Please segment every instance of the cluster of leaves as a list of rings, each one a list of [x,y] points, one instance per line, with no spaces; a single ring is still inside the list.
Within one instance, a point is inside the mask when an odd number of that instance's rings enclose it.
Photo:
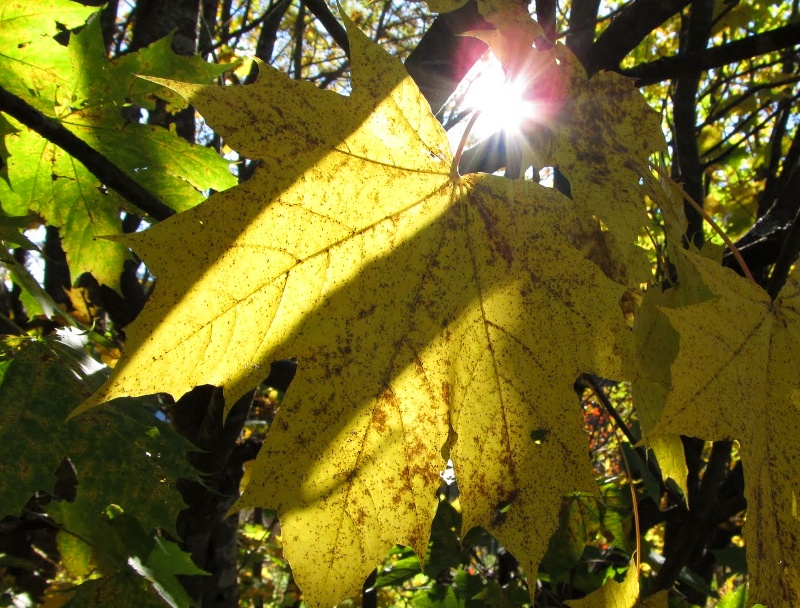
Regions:
[[[720,412],[697,411],[697,394],[730,407],[744,396],[720,395],[749,361],[753,327],[763,327],[763,382],[747,392],[744,408],[756,397],[796,408],[796,382],[767,377],[789,368],[796,342],[796,280],[790,280],[775,308],[760,308],[770,298],[741,278],[697,254],[671,253],[685,270],[673,291],[651,290],[633,313],[635,328],[631,333],[619,301],[639,282],[640,253],[630,246],[646,221],[645,193],[671,219],[672,242],[680,242],[682,209],[674,188],[657,180],[648,167],[648,155],[663,149],[659,122],[624,79],[603,73],[588,81],[562,48],[545,53],[532,49],[537,31],[515,15],[489,6],[485,13],[500,29],[482,35],[510,70],[533,70],[549,85],[544,101],[554,106],[555,124],[530,135],[546,165],[558,165],[570,181],[571,200],[539,185],[487,176],[454,177],[447,139],[402,68],[350,26],[352,94],[344,99],[268,70],[249,88],[217,88],[158,80],[184,95],[237,150],[264,163],[249,182],[124,242],[140,253],[163,282],[129,333],[129,350],[105,385],[78,412],[120,396],[165,390],[178,395],[205,380],[224,387],[229,404],[251,389],[261,367],[276,359],[298,355],[301,372],[276,419],[238,507],[269,505],[280,513],[286,555],[308,600],[322,606],[352,595],[389,547],[400,542],[425,555],[435,504],[430,497],[445,455],[453,460],[459,481],[464,527],[487,529],[531,571],[536,570],[556,525],[562,495],[576,491],[594,492],[577,411],[566,407],[578,372],[635,380],[646,416],[645,434],[664,437],[670,458],[676,458],[674,434],[699,434],[710,439],[753,437],[753,428],[719,429]],[[775,524],[755,518],[744,534],[764,553],[751,569],[752,599],[765,600],[777,589],[788,599],[797,592],[791,577],[762,564],[789,562],[774,530],[790,545],[797,523],[778,496],[757,494],[775,516]],[[792,469],[767,464],[768,444],[750,441],[757,487],[784,483]],[[607,259],[588,260],[569,242],[578,218],[601,220],[609,234],[580,225],[581,240],[603,239]],[[727,355],[717,367],[700,366],[704,348],[679,348],[680,336],[692,336]],[[730,332],[735,306],[724,299],[743,298],[753,310],[752,327]],[[710,323],[688,325],[697,313],[690,306],[711,308]],[[257,125],[245,124],[231,108],[262,117]],[[687,294],[675,309],[664,299],[674,292]],[[197,233],[210,230],[214,237],[198,248]],[[671,353],[668,329],[652,328],[663,315],[671,333]],[[391,184],[403,180],[402,197]],[[662,378],[672,363],[672,379]]]
[[[97,353],[111,354],[115,346],[102,326],[64,329],[52,335],[41,325],[30,334],[4,340],[0,373],[0,400],[2,404],[0,484],[0,513],[7,515],[3,553],[16,554],[18,537],[43,522],[57,529],[56,542],[69,584],[58,597],[72,606],[102,605],[101,597],[123,598],[132,605],[189,606],[189,599],[175,575],[201,573],[174,541],[176,515],[185,505],[175,486],[177,479],[198,476],[185,457],[193,448],[158,412],[158,400],[127,399],[65,424],[66,416],[108,375],[87,354],[89,333]],[[140,71],[207,83],[226,68],[173,54],[167,39],[115,61],[107,60],[98,19],[86,19],[98,9],[60,0],[36,3],[4,2],[0,14],[0,87],[95,148],[142,186],[158,194],[176,212],[202,202],[208,189],[224,189],[236,183],[225,162],[211,149],[191,145],[166,129],[128,120],[138,108],[153,109],[161,102],[174,109],[185,107],[184,100],[134,76]],[[147,215],[102,182],[80,162],[32,128],[3,113],[3,174],[0,184],[2,262],[19,289],[25,307],[2,319],[11,326],[22,325],[41,313],[80,326],[81,314],[69,315],[31,275],[22,249],[39,256],[40,249],[21,232],[42,222],[59,229],[72,276],[90,273],[98,281],[118,291],[124,261],[132,257],[128,249],[101,237],[123,233],[121,213]],[[8,558],[12,571],[37,571],[35,553],[23,560]],[[65,41],[57,39],[63,27],[84,26]],[[13,257],[7,247],[21,247]]]
[[[589,596],[571,606],[666,606],[667,598],[632,556],[629,488],[595,481],[575,390],[579,377],[603,405],[608,398],[598,377],[629,381],[641,436],[649,443],[672,493],[689,494],[680,435],[738,441],[749,509],[745,531],[752,601],[779,606],[800,603],[794,477],[800,455],[793,443],[800,403],[800,274],[789,275],[776,298],[720,264],[716,249],[683,250],[683,194],[654,159],[666,151],[660,121],[628,79],[609,72],[590,77],[564,46],[536,47],[542,30],[517,5],[480,0],[480,12],[496,29],[477,32],[511,74],[525,76],[547,119],[525,126],[524,167],[557,167],[568,189],[492,175],[460,175],[445,133],[405,69],[345,17],[352,80],[347,97],[264,66],[250,86],[206,85],[226,69],[173,55],[167,40],[108,62],[96,18],[60,44],[57,23],[80,27],[92,11],[62,0],[49,0],[34,11],[9,0],[0,20],[0,44],[15,51],[3,56],[0,86],[88,143],[179,214],[142,232],[124,235],[119,215],[146,216],[32,127],[7,117],[3,125],[5,182],[0,183],[4,242],[35,250],[21,230],[37,218],[61,229],[69,267],[116,290],[124,260],[134,252],[159,279],[144,311],[126,332],[125,353],[97,391],[98,380],[71,333],[9,341],[0,374],[3,414],[0,441],[6,453],[36,455],[33,464],[4,458],[0,488],[2,513],[47,520],[59,528],[58,547],[75,588],[71,605],[102,605],[105,597],[129,597],[132,604],[186,606],[191,601],[175,576],[202,574],[176,543],[175,517],[183,505],[174,481],[197,476],[183,455],[191,448],[167,422],[156,392],[180,396],[203,384],[223,388],[227,414],[262,381],[271,362],[296,356],[299,372],[274,418],[235,510],[273,508],[281,523],[274,546],[253,541],[275,537],[274,523],[241,528],[245,562],[252,561],[252,598],[266,560],[285,573],[280,547],[309,606],[334,605],[358,593],[377,563],[390,559],[367,583],[368,594],[391,588],[392,598],[423,606],[520,605],[533,595],[533,572],[552,589],[565,584]],[[239,155],[260,161],[251,179],[236,187],[224,160],[164,129],[124,119],[119,107],[178,110],[189,102]],[[55,313],[56,307],[4,247],[3,260],[26,290],[28,312]],[[627,446],[623,456],[656,504],[664,493],[643,450]],[[647,229],[662,229],[663,250],[646,251],[640,244]],[[288,581],[266,592],[284,605],[299,596]],[[440,496],[440,475],[451,459],[458,484]],[[95,327],[95,347],[115,336]],[[461,4],[439,0],[433,10],[453,10]],[[602,556],[605,568],[586,566]]]

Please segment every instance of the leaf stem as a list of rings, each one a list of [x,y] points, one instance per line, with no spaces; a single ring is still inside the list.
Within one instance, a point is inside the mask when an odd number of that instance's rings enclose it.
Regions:
[[[482,111],[478,110],[473,113],[473,114],[463,134],[461,139],[451,166],[450,177],[453,182],[458,182],[460,175],[458,172],[458,168],[465,146],[468,137],[474,125]]]
[[[624,465],[628,480],[632,501],[632,507],[634,522],[636,541],[636,562],[637,573],[641,571],[641,541],[640,522],[638,510],[638,503],[634,486],[632,471],[624,450],[620,444],[619,451]]]
[[[695,200],[684,190],[680,184],[670,177],[661,169],[657,165],[651,164],[654,170],[671,185],[676,188],[686,201],[690,204],[721,238],[739,264],[746,278],[755,284],[758,284],[738,249],[721,228]]]

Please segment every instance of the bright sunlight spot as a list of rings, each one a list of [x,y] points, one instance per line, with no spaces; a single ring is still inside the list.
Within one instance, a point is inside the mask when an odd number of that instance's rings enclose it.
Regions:
[[[501,64],[492,53],[487,51],[468,73],[451,98],[459,112],[468,112],[481,111],[480,115],[472,129],[470,138],[471,142],[482,140],[499,131],[503,131],[508,135],[518,135],[525,121],[534,119],[536,114],[536,104],[524,98],[525,83],[520,81],[514,82],[507,77]],[[450,135],[457,145],[469,119],[450,130]]]

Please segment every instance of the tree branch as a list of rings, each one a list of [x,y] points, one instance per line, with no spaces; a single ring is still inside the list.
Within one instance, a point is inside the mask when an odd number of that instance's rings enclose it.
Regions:
[[[702,207],[705,197],[705,190],[703,180],[703,167],[700,160],[699,148],[696,134],[697,118],[697,99],[702,72],[697,70],[689,70],[677,80],[673,97],[673,106],[674,128],[673,132],[676,161],[673,165],[673,171],[677,169],[679,178],[686,193]],[[682,55],[693,54],[707,47],[710,35],[713,18],[714,0],[695,0],[692,5],[690,16],[682,25],[680,51]],[[700,249],[703,243],[703,218],[691,205],[685,204],[685,212],[688,223],[686,238]]]
[[[453,92],[464,76],[485,51],[487,47],[485,43],[475,38],[459,35],[472,30],[493,29],[479,14],[475,0],[471,0],[466,5],[455,11],[439,15],[406,60],[405,67],[429,103],[435,115]]]
[[[691,0],[637,0],[621,12],[608,26],[594,44],[589,54],[586,67],[590,75],[600,70],[617,70],[622,59],[630,52],[654,29],[689,4]]]
[[[661,59],[621,71],[624,75],[637,78],[637,87],[676,78],[688,72],[701,71],[730,64],[742,60],[800,44],[800,23],[796,23],[731,42],[722,46],[714,47],[701,51]],[[593,54],[598,51],[593,49]]]
[[[15,95],[0,87],[0,111],[5,112],[49,141],[53,143],[78,160],[105,185],[115,191],[131,203],[157,220],[163,220],[175,214],[174,210],[169,207],[158,198],[141,186],[105,157],[76,136],[57,121],[46,116]]]
[[[350,54],[349,40],[345,29],[333,14],[324,0],[302,0],[302,3],[320,22],[331,37],[345,52],[349,58]]]
[[[583,65],[587,64],[590,50],[594,42],[594,38],[597,25],[597,16],[600,4],[600,0],[573,0],[569,21],[569,31],[566,37],[566,45],[576,56]]]
[[[556,40],[556,4],[555,0],[536,0],[536,18],[542,28],[548,49]]]
[[[305,27],[305,6],[301,1],[296,18],[293,32],[294,46],[292,55],[293,77],[298,80],[302,79],[303,42]]]
[[[797,259],[800,252],[800,209],[799,209],[778,255],[768,286],[768,292],[773,300],[778,296],[790,272],[792,266]],[[794,170],[792,177],[785,186],[785,192],[797,202],[800,185],[800,168]]]

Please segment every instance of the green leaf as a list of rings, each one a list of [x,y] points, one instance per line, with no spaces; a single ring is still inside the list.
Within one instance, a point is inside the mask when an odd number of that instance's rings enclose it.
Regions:
[[[460,541],[461,531],[461,513],[447,500],[440,500],[431,528],[431,536],[425,563],[425,574],[435,580],[440,573],[448,569],[457,567],[462,562],[462,546]]]
[[[638,451],[633,448],[628,442],[622,442],[621,446],[631,470],[633,477],[641,479],[645,491],[645,495],[652,499],[657,505],[661,499],[661,486],[658,480],[647,465],[643,460]]]
[[[41,31],[15,30],[12,23],[6,25],[7,42],[15,47],[33,36],[37,50],[22,57],[0,57],[0,83],[50,117],[55,119],[176,210],[184,210],[200,202],[208,190],[223,190],[237,183],[226,162],[214,150],[191,144],[166,129],[126,122],[120,111],[132,97],[152,108],[156,91],[164,89],[134,76],[136,72],[151,70],[156,73],[207,82],[229,66],[210,66],[200,59],[176,56],[164,41],[115,61],[107,59],[100,28],[100,19],[91,20],[64,48]],[[90,271],[98,281],[118,290],[122,263],[130,253],[121,244],[100,238],[121,233],[120,210],[140,212],[133,203],[102,187],[100,181],[77,161],[35,133],[12,120],[4,130],[7,177],[15,198],[2,197],[2,208],[8,213],[21,214],[31,210],[43,216],[48,224],[59,227],[73,278]]]
[[[602,498],[604,507],[602,511],[602,530],[608,538],[610,544],[627,551],[631,550],[629,544],[630,528],[632,524],[631,517],[632,510],[630,489],[627,485],[620,486],[610,482],[601,488]]]
[[[29,341],[13,360],[4,363],[4,372],[0,386],[0,514],[17,514],[33,493],[40,490],[53,491],[55,471],[64,457],[69,457],[77,470],[79,485],[78,494],[93,512],[100,512],[112,503],[121,505],[126,511],[138,517],[147,529],[158,527],[174,532],[175,518],[185,504],[174,486],[178,477],[196,478],[196,472],[186,461],[185,453],[193,448],[189,442],[177,435],[170,425],[157,419],[136,400],[119,402],[78,419],[63,423],[66,416],[99,379],[87,377],[85,368],[89,363],[81,354],[55,340]]]
[[[723,596],[716,605],[716,608],[747,608],[748,605],[747,600],[748,595],[747,592],[747,584],[740,584],[734,591]]]
[[[572,608],[606,608],[610,607],[619,608],[632,608],[637,604],[639,596],[639,574],[635,564],[632,560],[624,580],[621,584],[613,579],[607,580],[603,586],[582,599],[566,601],[566,604]]]
[[[487,579],[483,589],[468,599],[466,603],[467,608],[515,608],[527,604],[530,600],[530,596],[527,590],[520,585],[518,581],[513,581],[506,585],[502,586],[492,579]]]
[[[38,109],[52,111],[54,101],[65,93],[69,96],[69,83],[70,63],[63,46],[52,38],[59,33],[59,23],[69,28],[80,26],[93,13],[99,9],[67,0],[45,0],[34,2],[15,0],[4,0],[0,6],[0,46],[3,50],[0,60],[0,85],[19,96],[23,96]]]
[[[57,304],[46,290],[35,279],[25,265],[21,263],[13,256],[0,254],[0,260],[5,267],[14,283],[22,289],[20,300],[24,304],[27,315],[31,317],[41,314],[51,317],[60,310]]]
[[[73,597],[63,608],[162,608],[166,606],[175,607],[154,592],[148,581],[131,569],[123,569],[114,575],[88,581],[78,586]]]
[[[412,554],[407,557],[402,558],[392,562],[389,567],[379,572],[373,587],[378,588],[401,585],[407,581],[422,573],[420,561],[418,557],[411,552]]]
[[[559,527],[551,538],[541,566],[546,570],[552,580],[562,580],[569,570],[577,564],[583,554],[586,543],[599,531],[601,515],[596,496],[586,494],[574,494],[564,498],[560,512]]]
[[[120,209],[125,207],[125,201],[113,191],[104,192],[98,179],[82,165],[54,145],[12,119],[11,123],[17,126],[18,133],[5,137],[10,156],[7,160],[9,182],[19,199],[14,212],[31,210],[43,216],[47,224],[59,227],[70,270],[75,278],[83,272],[91,272],[98,281],[113,287],[117,285],[124,260],[130,256],[128,250],[119,244],[96,238],[101,236],[122,233]]]
[[[135,593],[148,605],[155,600],[175,608],[189,608],[191,601],[183,587],[177,579],[177,575],[201,575],[206,574],[193,563],[188,553],[181,550],[178,545],[145,531],[138,520],[129,514],[110,510],[106,513],[98,512],[80,498],[73,503],[51,503],[47,510],[62,527],[59,539],[72,538],[76,547],[60,544],[63,548],[76,550],[77,558],[82,558],[88,551],[92,557],[91,562],[97,565],[96,574],[101,575],[104,582],[98,589],[113,588],[121,581],[136,587]],[[129,582],[131,571],[143,579],[147,584]],[[65,555],[65,559],[74,562],[76,555]],[[86,590],[95,593],[96,587],[89,585]]]
[[[147,566],[159,572],[174,575],[205,575],[209,573],[197,567],[191,559],[190,555],[182,550],[176,543],[160,538],[156,538],[153,548],[147,558],[146,562]]]
[[[458,599],[453,588],[438,585],[432,590],[422,590],[412,597],[412,605],[416,608],[463,608],[464,602]]]
[[[30,226],[35,217],[31,214],[20,216],[10,216],[0,209],[0,241],[4,241],[13,245],[19,246],[29,250],[38,250],[38,247],[24,235],[22,231]]]

